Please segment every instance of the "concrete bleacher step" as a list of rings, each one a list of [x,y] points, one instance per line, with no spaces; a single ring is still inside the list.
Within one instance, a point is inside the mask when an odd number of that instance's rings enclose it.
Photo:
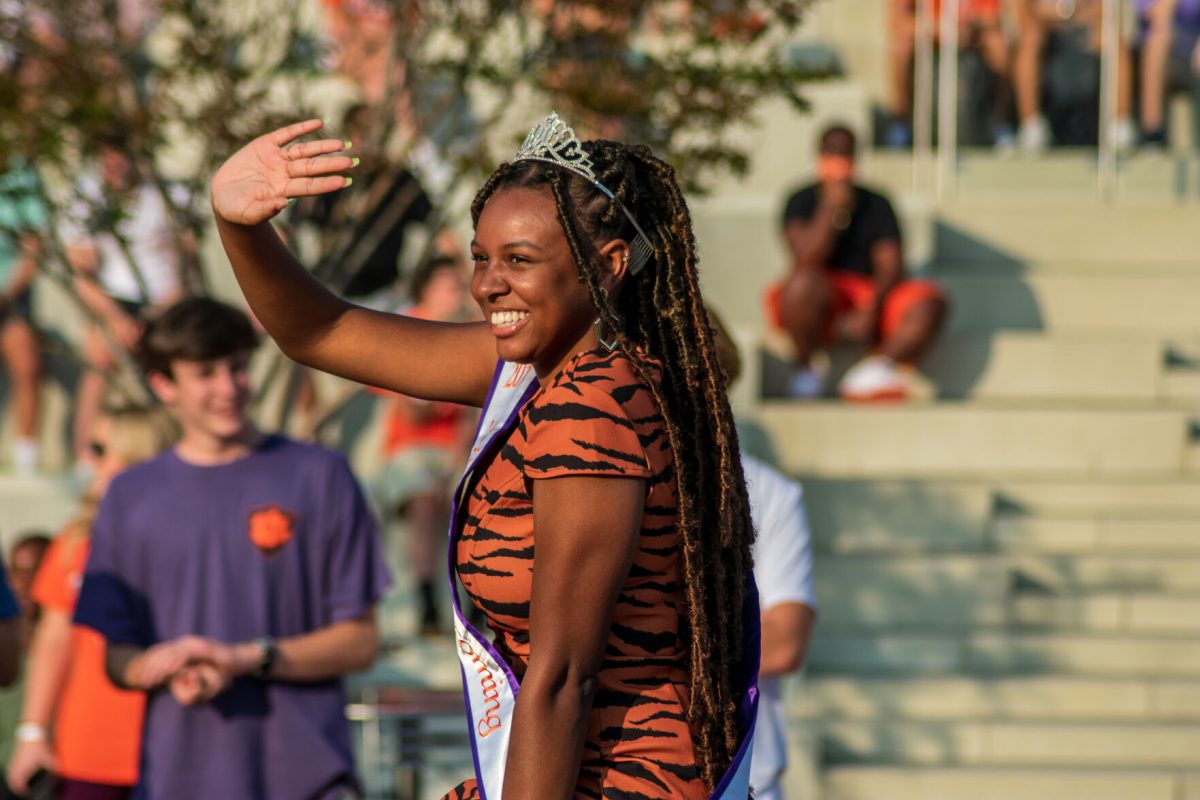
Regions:
[[[835,763],[860,762],[956,766],[1047,766],[1176,767],[1200,769],[1200,727],[1192,723],[1063,723],[1023,721],[932,721],[829,720],[811,723],[819,732],[826,759]]]
[[[1193,482],[1174,480],[1148,482],[1126,481],[1045,481],[1033,483],[1023,481],[848,479],[810,478],[804,481],[806,504],[816,551],[843,554],[998,550],[1004,552],[1161,552],[1178,546],[1183,552],[1200,543],[1200,495]]]
[[[1200,273],[1186,277],[1161,277],[1150,279],[1134,274],[1123,276],[1082,276],[1055,274],[996,275],[953,272],[937,276],[953,300],[955,305],[947,326],[950,332],[983,332],[1001,329],[1043,330],[1056,332],[1093,333],[1112,339],[1116,334],[1189,334],[1195,331],[1194,297],[1200,296]],[[1123,381],[1124,376],[1114,371],[1112,378]]]
[[[822,629],[828,631],[919,626],[927,630],[1003,625],[1067,627],[1077,618],[1079,629],[1111,631],[1184,633],[1200,631],[1200,558],[1161,556],[1092,556],[966,554],[908,555],[902,554],[817,556],[814,586],[822,604]]]
[[[1109,517],[1101,516],[1039,517],[1020,514],[999,514],[990,523],[989,539],[995,549],[1006,552],[1029,552],[1086,555],[1095,555],[1107,553],[1186,556],[1200,556],[1200,515],[1175,512],[1175,516],[1153,517]]]
[[[818,557],[814,569],[815,592],[821,604],[821,628],[828,631],[874,627],[885,629],[895,626],[922,626],[928,628],[968,628],[978,625],[993,626],[1005,623],[1006,594],[1012,579],[1005,559],[985,556],[908,557],[888,555]]]
[[[993,335],[964,335],[947,337],[936,344],[921,362],[921,372],[936,385],[940,397],[1037,401],[1052,404],[1076,400],[1146,403],[1171,397],[1188,398],[1192,387],[1182,381],[1168,386],[1163,379],[1165,344],[1151,339],[1131,340],[1003,331]]]
[[[1200,642],[1195,637],[1108,635],[1077,635],[996,631],[977,631],[968,633],[902,632],[838,633],[822,632],[819,627],[808,656],[809,669],[815,674],[902,675],[946,675],[950,674],[1001,675],[1156,676],[1190,678],[1200,677]]]
[[[1159,593],[1122,592],[1102,592],[1059,596],[1049,596],[1037,594],[1020,594],[1008,600],[1008,617],[1010,625],[1031,628],[1084,631],[1104,633],[1155,634],[1174,634],[1183,635],[1200,633],[1200,595],[1170,595]]]
[[[1195,264],[1194,254],[1200,246],[1200,230],[1194,224],[1195,207],[1093,207],[1075,208],[1039,203],[1033,197],[1021,201],[952,205],[940,208],[934,231],[936,256],[939,261],[974,261],[1013,265],[1026,262],[1040,263],[1051,262],[1130,267],[1129,277],[1137,277],[1136,269],[1145,264]],[[1013,168],[1037,172],[1036,163]]]
[[[800,689],[788,696],[788,712],[797,719],[863,719],[953,720],[960,719],[1031,720],[1066,722],[1101,721],[1169,722],[1200,721],[1200,681],[1147,678],[1101,678],[1050,676],[988,678],[969,676],[909,677],[872,677],[829,675],[809,676]]]
[[[37,531],[52,535],[79,513],[78,501],[82,488],[78,481],[68,478],[38,476],[22,477],[0,474],[0,545],[6,553],[13,541],[20,536],[31,531]]]
[[[1040,203],[1052,202],[1087,208],[1099,205],[1095,148],[1063,148],[1032,156],[1017,154],[998,154],[990,148],[960,148],[956,181],[956,194],[959,201],[988,203],[1006,200],[1028,200],[1033,196]],[[1137,153],[1118,164],[1116,204],[1171,204],[1196,193],[1196,163],[1164,154]],[[896,193],[911,191],[913,167],[910,153],[876,151],[868,157],[865,172],[871,183]]]
[[[1200,492],[1196,492],[1196,481],[1171,476],[1165,479],[1134,480],[1044,481],[1001,480],[996,482],[994,497],[998,507],[1022,511],[1030,515],[1091,514],[1119,517],[1163,518],[1200,513]]]
[[[833,766],[824,771],[822,800],[1017,800],[1200,800],[1200,772],[1187,769],[1139,769],[1027,767],[993,768],[971,767],[927,768],[895,766]]]
[[[877,477],[1035,475],[1069,477],[1176,477],[1185,461],[1190,419],[1187,412],[1167,410],[1037,409],[985,407],[969,403],[947,403],[924,406],[861,408],[832,403],[773,402],[764,404],[756,422],[769,441],[789,444],[776,455],[785,471],[808,476]]]
[[[1020,554],[1012,556],[1007,563],[1017,591],[1052,593],[1064,593],[1102,590],[1183,593],[1200,591],[1200,558],[1177,555],[1128,555],[1119,553],[1110,555],[1081,556]]]
[[[1194,366],[1168,366],[1168,343],[1159,336],[1091,336],[1084,333],[998,330],[993,332],[962,332],[940,339],[920,362],[919,380],[930,384],[928,393],[946,399],[962,399],[1062,406],[1068,404],[1166,404],[1190,409],[1200,397],[1200,369]],[[762,391],[766,397],[786,397],[791,369],[791,346],[783,336],[770,332],[761,346]],[[831,387],[861,356],[861,348],[834,348],[828,382]]]

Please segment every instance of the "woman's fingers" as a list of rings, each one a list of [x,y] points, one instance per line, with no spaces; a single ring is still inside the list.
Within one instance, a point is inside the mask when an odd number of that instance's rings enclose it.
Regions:
[[[288,162],[287,169],[289,178],[305,178],[344,172],[353,168],[359,161],[355,158],[344,156],[326,156],[315,158],[308,158]]]
[[[349,142],[338,139],[321,139],[293,144],[283,149],[284,157],[289,161],[296,161],[340,152],[348,149]]]
[[[331,176],[295,178],[287,182],[284,192],[287,197],[298,197],[319,195],[335,191],[350,185],[352,179],[338,175]]]
[[[319,119],[310,119],[301,122],[297,122],[272,132],[266,135],[268,141],[277,146],[282,147],[300,137],[320,129],[324,123]]]

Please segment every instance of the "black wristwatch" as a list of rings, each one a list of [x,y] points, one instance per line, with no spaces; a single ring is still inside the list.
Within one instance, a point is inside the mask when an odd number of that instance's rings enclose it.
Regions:
[[[264,636],[256,638],[251,642],[260,648],[261,654],[259,661],[251,673],[256,678],[263,679],[268,678],[278,655],[278,648],[274,638]]]

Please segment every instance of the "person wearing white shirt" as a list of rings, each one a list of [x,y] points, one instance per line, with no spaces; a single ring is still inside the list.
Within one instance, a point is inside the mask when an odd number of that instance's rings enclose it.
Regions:
[[[757,800],[783,800],[782,777],[787,765],[786,725],[782,678],[803,666],[818,607],[813,587],[813,563],[810,535],[801,485],[743,451],[742,462],[756,535],[753,551],[755,581],[758,587],[761,619],[761,660],[758,686],[760,694],[750,778]],[[710,306],[709,316],[713,326],[718,359],[730,385],[740,373],[740,357],[732,339]]]
[[[181,275],[182,258],[170,217],[170,209],[156,186],[140,176],[121,141],[105,139],[98,150],[99,174],[84,175],[79,184],[80,200],[73,209],[64,230],[77,293],[116,344],[129,350],[138,341],[146,313],[168,306],[183,295]],[[106,338],[97,324],[86,331],[83,349],[88,366],[77,388],[74,423],[74,447],[77,461],[88,464],[91,433],[106,387],[106,376],[116,363]],[[104,224],[98,217],[118,214],[115,223]]]

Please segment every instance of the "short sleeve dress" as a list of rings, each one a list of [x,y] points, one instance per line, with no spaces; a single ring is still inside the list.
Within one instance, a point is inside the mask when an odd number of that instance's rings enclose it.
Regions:
[[[535,549],[531,481],[562,476],[622,476],[645,479],[647,491],[638,552],[617,602],[584,745],[576,798],[625,797],[691,800],[708,797],[697,769],[692,737],[686,716],[688,704],[687,644],[682,637],[683,590],[677,526],[678,502],[673,462],[664,423],[650,391],[624,354],[594,349],[575,356],[550,384],[534,395],[470,493],[455,556],[458,574],[473,603],[484,612],[498,649],[520,679],[530,657],[529,616]],[[478,798],[478,787],[472,779],[447,794],[445,798]]]

